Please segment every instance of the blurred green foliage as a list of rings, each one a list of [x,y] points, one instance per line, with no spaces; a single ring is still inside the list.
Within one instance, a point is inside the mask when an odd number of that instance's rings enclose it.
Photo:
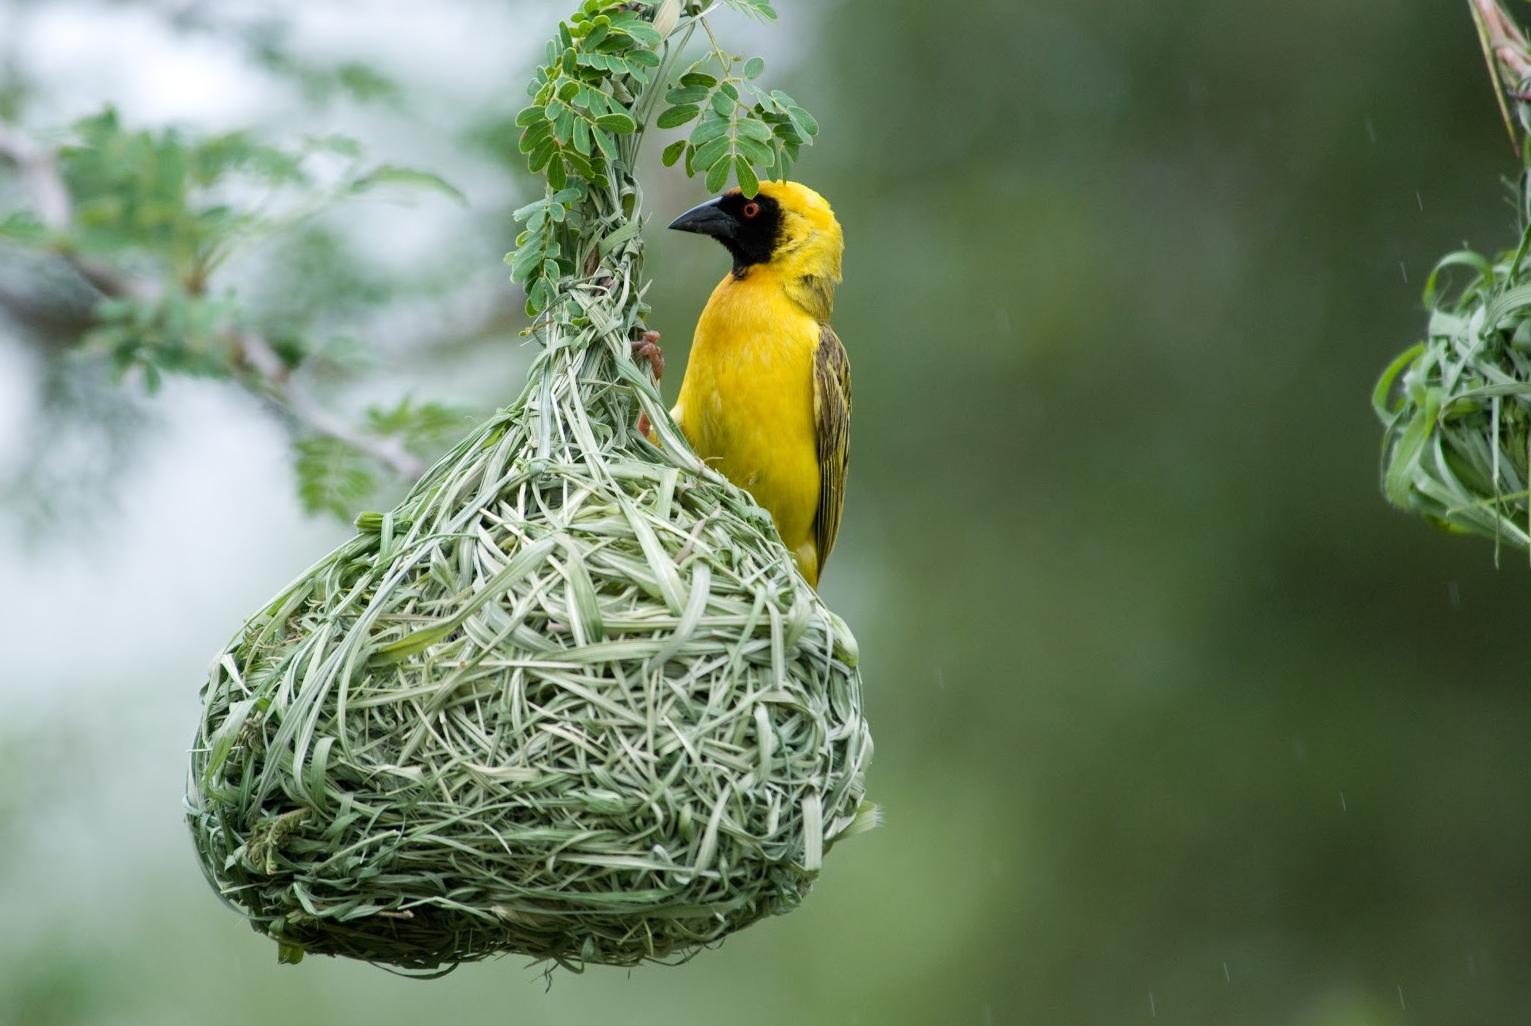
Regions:
[[[301,230],[306,223],[340,204],[379,189],[431,190],[461,201],[466,197],[436,173],[366,161],[360,142],[342,135],[310,136],[284,148],[242,131],[200,136],[173,128],[156,131],[129,129],[111,107],[73,123],[67,141],[54,151],[7,131],[0,152],[31,191],[13,210],[0,210],[0,241],[11,245],[8,264],[21,255],[59,258],[96,292],[89,313],[63,347],[76,362],[97,355],[119,380],[132,376],[152,395],[166,374],[228,379],[268,401],[293,422],[297,491],[308,509],[348,517],[378,490],[378,467],[404,478],[424,467],[423,459],[443,446],[442,419],[460,428],[463,417],[436,403],[369,409],[362,429],[352,430],[337,418],[306,416],[303,402],[294,399],[290,378],[330,348],[290,298],[265,311],[247,306],[236,289],[216,278],[227,262],[261,240],[285,236],[291,245],[323,241],[326,235]],[[341,302],[345,296],[348,273],[326,267],[316,279]]]
[[[824,133],[795,173],[833,201],[847,232],[846,276],[834,317],[856,373],[855,439],[845,527],[823,589],[860,637],[878,751],[870,780],[887,825],[834,853],[817,893],[793,916],[757,926],[682,968],[556,977],[549,992],[520,964],[491,963],[424,986],[322,959],[279,970],[269,947],[210,899],[189,858],[124,866],[134,892],[51,916],[50,929],[6,940],[0,1018],[47,999],[58,1022],[422,1022],[827,1023],[1119,1023],[1380,1024],[1518,1021],[1531,994],[1527,795],[1526,568],[1388,510],[1377,488],[1378,430],[1366,399],[1378,368],[1424,328],[1419,289],[1436,256],[1465,242],[1494,251],[1515,239],[1514,213],[1499,177],[1514,170],[1466,11],[1454,4],[1106,2],[934,5],[906,0],[847,0],[779,6],[792,61],[768,49],[773,75],[817,112]],[[650,250],[654,306],[677,388],[691,321],[723,266],[720,255],[657,235]],[[42,965],[81,999],[39,998]],[[194,673],[142,685],[183,691],[190,724]],[[213,651],[223,635],[187,639],[188,658]],[[160,808],[156,830],[180,831],[176,810]]]

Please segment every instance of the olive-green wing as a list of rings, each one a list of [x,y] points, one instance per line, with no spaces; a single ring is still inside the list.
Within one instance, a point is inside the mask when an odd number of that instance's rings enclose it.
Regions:
[[[847,354],[842,344],[830,326],[826,324],[822,326],[814,362],[814,409],[817,432],[817,450],[819,470],[819,498],[814,524],[814,535],[820,572],[833,546],[841,520],[848,463],[851,404],[851,379]]]

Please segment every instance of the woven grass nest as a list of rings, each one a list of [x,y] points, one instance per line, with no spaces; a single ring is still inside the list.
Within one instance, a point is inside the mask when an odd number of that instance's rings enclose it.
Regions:
[[[624,162],[612,160],[607,188],[591,187],[577,206],[576,273],[561,276],[536,327],[542,347],[522,396],[459,443],[390,512],[359,517],[357,532],[249,619],[213,665],[191,758],[187,815],[204,871],[222,900],[279,943],[285,961],[310,953],[341,955],[424,972],[508,952],[575,966],[679,959],[758,919],[796,907],[835,841],[872,823],[862,778],[871,752],[853,636],[803,580],[762,509],[695,458],[628,350],[642,329],[640,196]],[[641,409],[657,428],[653,444],[633,428]]]
[[[1503,544],[1531,552],[1531,504],[1528,500],[1531,464],[1531,228],[1531,43],[1509,10],[1497,0],[1475,0],[1470,6],[1506,130],[1522,159],[1517,208],[1521,227],[1518,247],[1493,258],[1467,249],[1450,253],[1439,261],[1425,282],[1424,303],[1430,313],[1425,340],[1407,349],[1385,369],[1373,393],[1373,406],[1385,429],[1382,448],[1382,486],[1387,499],[1398,508],[1420,515],[1451,531],[1493,538],[1496,555]]]
[[[1453,531],[1476,534],[1519,549],[1531,549],[1531,511],[1527,488],[1531,426],[1531,229],[1527,229],[1517,249],[1492,258],[1470,251],[1458,251],[1441,259],[1427,280],[1423,296],[1430,313],[1426,339],[1403,352],[1384,372],[1374,393],[1374,406],[1385,427],[1383,446],[1383,489],[1390,502]]]

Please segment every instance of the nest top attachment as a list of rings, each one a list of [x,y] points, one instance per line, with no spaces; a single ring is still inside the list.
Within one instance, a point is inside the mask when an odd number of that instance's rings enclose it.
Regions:
[[[454,447],[391,512],[359,517],[357,533],[250,618],[213,665],[192,751],[187,818],[207,877],[223,900],[279,943],[286,961],[308,953],[338,954],[421,972],[508,952],[579,966],[679,959],[760,918],[796,907],[835,841],[874,822],[862,781],[871,752],[853,636],[801,577],[763,510],[695,459],[627,350],[641,329],[639,194],[627,171],[637,137],[629,137],[569,207],[551,191],[539,210],[571,224],[541,279],[540,352],[523,395]],[[628,71],[658,62],[613,65],[612,96],[634,86]],[[640,408],[656,426],[657,445],[632,429]],[[634,28],[631,47],[599,51],[623,56],[650,37]]]

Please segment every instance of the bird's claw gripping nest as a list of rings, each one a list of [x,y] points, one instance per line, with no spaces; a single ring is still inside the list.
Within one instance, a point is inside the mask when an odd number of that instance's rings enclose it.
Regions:
[[[664,369],[664,358],[660,344],[661,335],[658,331],[646,330],[638,338],[631,341],[631,351],[634,361],[638,363],[647,363],[656,383],[661,380]],[[638,434],[652,438],[652,426],[646,413],[640,413],[637,426]]]
[[[647,362],[650,370],[656,382],[662,379],[665,364],[662,350],[659,344],[662,335],[658,331],[647,330],[637,339],[631,341],[631,352],[635,362]]]

